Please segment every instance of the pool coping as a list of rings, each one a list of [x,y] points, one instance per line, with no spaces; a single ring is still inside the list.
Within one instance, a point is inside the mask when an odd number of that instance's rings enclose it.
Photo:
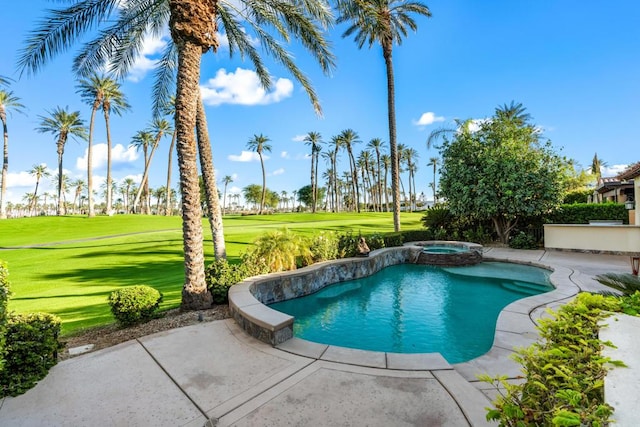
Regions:
[[[274,282],[284,282],[297,292],[302,283],[312,281],[317,282],[305,291],[310,294],[329,284],[373,274],[383,268],[416,258],[423,247],[412,242],[400,247],[379,249],[370,253],[369,257],[348,258],[323,262],[293,271],[250,277],[229,289],[229,305],[232,316],[242,329],[256,338],[286,352],[314,359],[368,367],[397,370],[440,370],[455,369],[468,381],[477,381],[477,373],[505,374],[512,379],[520,374],[520,366],[508,357],[515,351],[515,347],[525,347],[536,341],[539,337],[535,322],[546,314],[546,309],[565,302],[575,296],[581,290],[571,279],[572,270],[560,265],[538,261],[526,261],[508,257],[485,256],[484,261],[508,262],[545,268],[551,271],[550,280],[555,289],[549,292],[520,299],[506,306],[501,312],[497,320],[493,344],[489,351],[483,355],[463,363],[449,364],[440,353],[400,353],[368,351],[312,342],[293,336],[293,317],[275,310],[262,303],[254,294],[261,298],[259,288],[267,288]],[[265,296],[270,303],[288,299],[285,291]],[[328,283],[322,283],[327,276],[338,279]]]

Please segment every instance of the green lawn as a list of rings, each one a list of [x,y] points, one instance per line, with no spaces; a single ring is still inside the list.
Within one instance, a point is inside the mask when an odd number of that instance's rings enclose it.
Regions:
[[[119,216],[87,218],[78,216],[25,218],[0,221],[0,260],[6,261],[9,267],[12,296],[9,305],[10,309],[20,312],[44,311],[60,316],[63,321],[63,334],[70,334],[85,328],[113,322],[106,299],[110,292],[120,287],[146,283],[164,293],[163,309],[176,308],[180,303],[183,275],[181,221],[179,217],[120,215]],[[367,233],[393,231],[392,215],[385,213],[330,213],[308,214],[291,213],[259,216],[225,216],[224,223],[229,260],[238,260],[241,253],[263,232],[284,227],[303,234],[312,234],[322,230],[347,231]],[[402,229],[420,229],[421,213],[402,213]],[[212,260],[213,253],[208,222],[202,221],[207,241],[205,245],[207,260]],[[26,249],[19,246],[35,246]]]

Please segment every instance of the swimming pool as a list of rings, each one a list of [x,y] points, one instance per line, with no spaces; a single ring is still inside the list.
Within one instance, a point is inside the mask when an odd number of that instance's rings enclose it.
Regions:
[[[535,267],[506,263],[486,262],[474,266],[445,268],[411,264],[402,264],[388,267],[371,276],[330,285],[311,295],[269,305],[274,309],[295,317],[293,328],[295,336],[314,342],[367,350],[402,353],[440,353],[450,363],[464,362],[486,353],[492,346],[497,317],[502,309],[513,301],[554,289],[549,280],[549,271]]]

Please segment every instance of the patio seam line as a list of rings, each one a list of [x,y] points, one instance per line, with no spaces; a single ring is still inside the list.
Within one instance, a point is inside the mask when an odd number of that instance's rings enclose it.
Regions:
[[[162,365],[147,348],[144,344],[140,339],[136,338],[136,342],[138,342],[144,350],[151,358],[156,364],[165,374],[170,380],[180,391],[195,407],[201,414],[205,419],[210,420],[210,418],[204,410],[200,406],[180,385],[166,369]]]
[[[470,427],[474,426],[473,425],[471,421],[467,415],[464,409],[449,389],[437,376],[433,374],[433,371],[429,371],[434,378],[453,400]]]
[[[318,362],[318,360],[311,360],[310,362],[300,367],[290,374],[278,381],[256,393],[252,393],[253,396],[236,405],[232,408],[215,418],[220,419],[228,415],[237,410],[243,406],[248,404],[255,399],[259,398],[270,391],[301,372],[302,371],[312,366]],[[305,376],[298,381],[294,384],[297,384],[306,378]],[[259,383],[252,387],[253,388],[258,387],[260,383]],[[213,407],[210,411],[214,411],[217,407]],[[262,382],[266,381],[270,378],[263,380]],[[267,400],[267,402],[273,399],[273,398]],[[204,416],[210,419],[207,415]],[[222,405],[221,403],[218,407]],[[321,367],[317,369],[321,369]],[[237,395],[233,397],[237,397]]]

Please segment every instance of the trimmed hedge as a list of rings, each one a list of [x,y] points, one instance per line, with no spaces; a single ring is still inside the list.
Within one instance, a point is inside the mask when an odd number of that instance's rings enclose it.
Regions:
[[[545,218],[545,223],[558,224],[588,224],[590,220],[621,220],[624,224],[628,224],[629,220],[629,215],[627,210],[623,204],[613,203],[578,203],[580,204],[561,205],[560,208]]]
[[[108,298],[112,313],[116,319],[121,325],[126,326],[149,320],[153,318],[162,300],[162,293],[152,287],[145,285],[139,285],[124,288],[113,291]]]
[[[17,314],[13,313],[8,316],[6,335],[6,360],[5,368],[0,374],[0,385],[2,389],[2,396],[15,396],[23,393],[30,389],[40,380],[46,376],[50,368],[57,363],[57,353],[64,347],[58,340],[60,332],[61,322],[58,317],[44,313]]]

